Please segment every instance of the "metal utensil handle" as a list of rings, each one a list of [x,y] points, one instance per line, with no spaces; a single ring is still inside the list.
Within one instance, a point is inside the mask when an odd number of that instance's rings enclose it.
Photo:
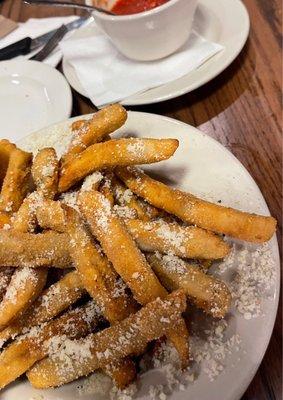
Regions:
[[[17,56],[22,55],[29,54],[31,45],[32,39],[29,37],[23,39],[4,48],[0,50],[0,61],[10,59]]]
[[[32,57],[31,60],[40,61],[42,61],[55,49],[59,42],[65,35],[68,31],[67,27],[63,24],[54,34],[42,49],[42,50],[38,52],[35,56]]]
[[[47,6],[64,7],[70,7],[80,9],[84,9],[90,11],[97,11],[110,15],[117,15],[110,11],[103,9],[99,7],[86,5],[87,4],[80,4],[74,3],[70,1],[63,1],[41,0],[22,0],[27,4],[42,4]]]

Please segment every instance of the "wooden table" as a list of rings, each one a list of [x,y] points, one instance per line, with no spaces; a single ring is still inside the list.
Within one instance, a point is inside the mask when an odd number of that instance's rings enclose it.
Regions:
[[[212,81],[196,91],[173,100],[153,105],[130,108],[136,110],[149,112],[169,116],[185,122],[194,126],[216,139],[232,151],[248,170],[254,178],[262,191],[272,214],[278,221],[278,236],[281,231],[281,172],[282,168],[281,159],[281,66],[280,59],[281,31],[280,27],[281,5],[281,0],[244,0],[251,16],[251,31],[249,39],[244,49],[240,55],[226,71]],[[282,301],[280,307],[271,341],[262,363],[256,375],[245,394],[242,400],[280,400],[282,393],[281,373],[282,351],[282,315],[281,311]],[[0,13],[16,21],[24,21],[31,17],[45,17],[72,14],[72,10],[62,10],[45,7],[23,5],[20,0],[4,0],[0,6]],[[73,115],[85,114],[94,111],[93,105],[87,100],[73,91],[74,100]]]

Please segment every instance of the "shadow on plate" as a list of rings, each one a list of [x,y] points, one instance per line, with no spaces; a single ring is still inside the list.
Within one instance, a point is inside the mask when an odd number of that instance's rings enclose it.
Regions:
[[[177,98],[160,103],[150,105],[130,107],[131,110],[138,111],[149,112],[168,116],[183,121],[196,127],[205,123],[220,114],[228,108],[247,90],[253,91],[252,83],[252,79],[243,79],[243,70],[249,71],[249,75],[253,77],[256,64],[256,53],[249,39],[240,54],[232,64],[223,72],[211,81],[199,88],[191,92]]]

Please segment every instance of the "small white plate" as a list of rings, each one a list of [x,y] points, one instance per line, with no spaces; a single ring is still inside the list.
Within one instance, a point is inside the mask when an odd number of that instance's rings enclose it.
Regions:
[[[197,9],[193,28],[207,40],[214,41],[225,47],[225,49],[213,57],[197,69],[182,77],[174,81],[142,93],[131,96],[122,101],[121,104],[126,105],[141,105],[154,103],[163,101],[177,97],[198,88],[220,74],[224,69],[228,67],[241,51],[248,37],[250,25],[249,16],[245,7],[241,0],[199,0],[199,4]],[[79,81],[74,69],[67,60],[63,57],[63,71],[71,86],[78,92],[84,96],[87,96]],[[83,38],[87,38],[92,35],[91,25],[77,31],[73,37]]]
[[[70,88],[66,80],[62,74],[55,69],[43,63],[35,61],[17,60],[0,62],[0,117],[1,123],[0,134],[0,138],[6,138],[12,141],[17,141],[28,134],[43,128],[52,123],[56,123],[69,117],[72,109],[72,96]]]
[[[257,185],[246,169],[224,146],[195,128],[186,124],[164,117],[156,115],[136,112],[129,112],[128,120],[124,127],[117,132],[117,136],[126,136],[162,138],[170,137],[179,139],[180,145],[174,156],[169,160],[147,166],[153,174],[171,185],[215,202],[221,199],[223,205],[227,205],[251,212],[269,215],[269,211],[265,201]],[[205,371],[205,367],[201,366],[196,380],[193,384],[189,384],[184,391],[174,391],[169,400],[239,400],[248,386],[260,364],[267,347],[273,328],[277,310],[279,296],[280,274],[280,267],[277,241],[274,236],[269,244],[271,255],[274,262],[272,266],[276,278],[267,296],[261,289],[258,300],[262,308],[262,314],[247,321],[233,306],[227,319],[228,327],[227,332],[228,338],[235,334],[239,335],[241,339],[241,344],[232,348],[231,353],[222,361],[225,369],[212,383]],[[78,399],[83,400],[109,400],[107,393],[99,394],[88,394],[79,396],[77,386],[83,382],[80,380],[57,389],[40,391],[32,388],[27,381],[17,381],[1,393],[1,400],[13,400],[17,399],[68,400]],[[58,152],[62,152],[64,143],[67,143],[72,119],[59,124],[55,125],[33,134],[22,140],[19,145],[26,150],[33,151],[46,146],[54,146]],[[136,398],[140,400],[149,400],[148,391],[148,386],[164,383],[164,379],[159,371],[151,370],[140,379],[140,390]],[[229,268],[227,276],[221,275],[230,285],[240,264],[235,259],[235,270]],[[272,261],[263,257],[259,260],[266,265]],[[247,274],[251,265],[245,263],[245,269]],[[204,332],[203,325],[199,332]]]

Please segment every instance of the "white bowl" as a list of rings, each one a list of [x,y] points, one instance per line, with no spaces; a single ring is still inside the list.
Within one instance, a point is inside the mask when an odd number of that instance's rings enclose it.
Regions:
[[[98,12],[92,12],[96,22],[109,37],[119,51],[129,58],[141,61],[150,61],[160,59],[173,53],[179,49],[187,40],[191,32],[192,24],[198,0],[169,0],[168,2],[151,10],[136,14],[113,16]]]

